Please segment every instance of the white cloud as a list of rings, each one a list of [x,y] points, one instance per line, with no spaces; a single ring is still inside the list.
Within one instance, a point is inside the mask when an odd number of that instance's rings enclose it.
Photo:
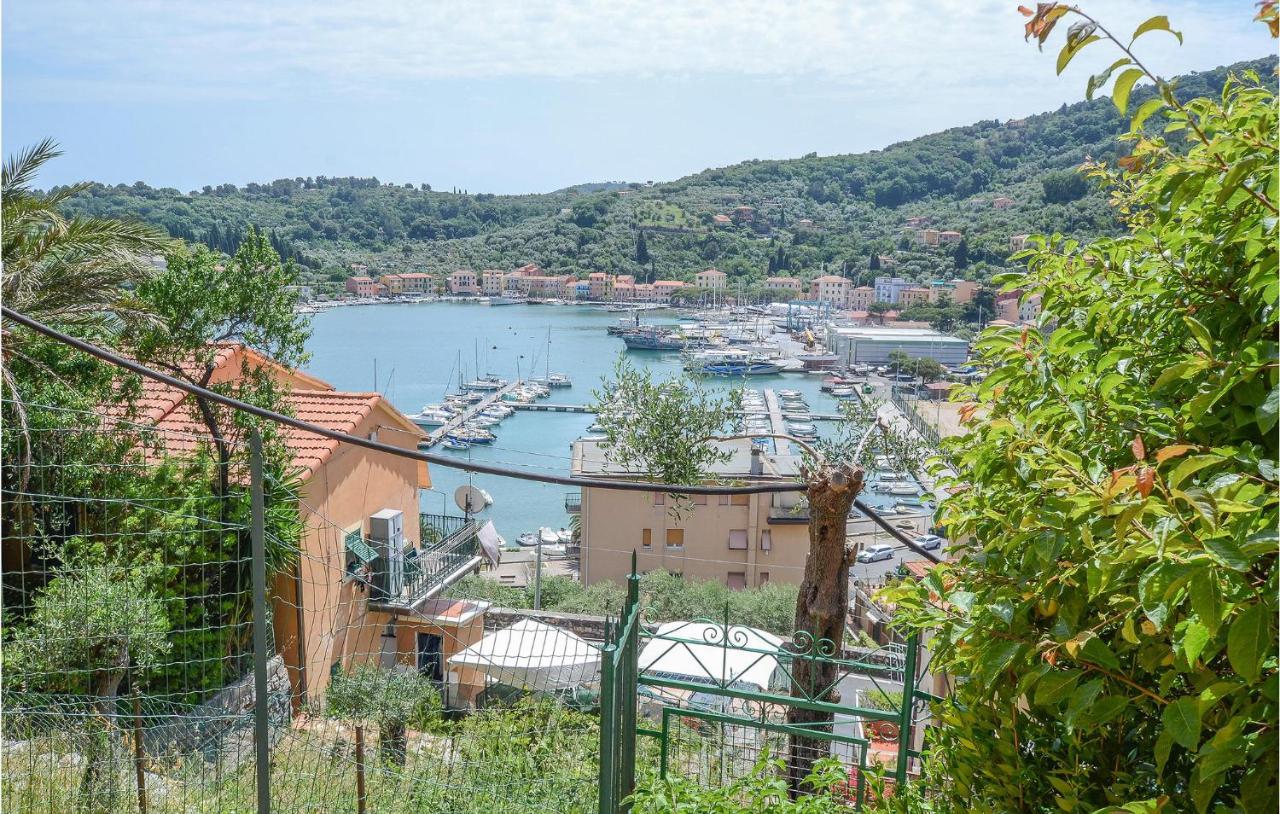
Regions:
[[[695,0],[687,3],[646,0],[550,0],[311,2],[300,0],[205,0],[179,3],[154,0],[48,0],[5,5],[6,92],[67,98],[143,98],[152,92],[212,98],[270,98],[283,94],[402,96],[423,81],[523,77],[590,80],[617,77],[677,77],[713,74],[802,79],[813,77],[884,94],[935,93],[944,88],[1021,83],[1026,75],[1043,82],[1050,59],[1022,42],[1015,0],[805,0]],[[1146,15],[1163,10],[1189,37],[1183,49],[1159,33],[1143,41],[1155,68],[1169,74],[1262,54],[1270,44],[1244,4],[1224,11],[1194,0],[1095,0],[1088,9],[1126,34]],[[1111,60],[1095,45],[1096,60]]]

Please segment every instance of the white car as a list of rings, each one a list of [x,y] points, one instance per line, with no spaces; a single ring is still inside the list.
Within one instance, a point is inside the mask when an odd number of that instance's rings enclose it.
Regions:
[[[931,534],[925,534],[915,538],[914,542],[922,548],[928,550],[938,549],[944,545],[946,541],[945,538]]]
[[[894,548],[892,545],[884,544],[876,544],[864,548],[857,556],[857,562],[868,563],[884,560],[892,559]]]

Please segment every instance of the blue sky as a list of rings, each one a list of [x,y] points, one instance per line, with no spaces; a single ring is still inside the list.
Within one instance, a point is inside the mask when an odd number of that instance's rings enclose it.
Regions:
[[[1095,44],[1061,78],[1054,75],[1056,47],[1041,54],[1022,39],[1017,0],[787,0],[545,0],[324,2],[319,0],[5,0],[3,8],[3,147],[6,155],[43,136],[54,136],[67,152],[39,179],[42,185],[88,179],[194,189],[203,185],[311,175],[374,175],[384,180],[490,192],[542,192],[589,180],[663,180],[748,159],[859,152],[975,120],[1018,117],[1080,100],[1087,74],[1113,60],[1113,53]],[[1142,39],[1139,49],[1154,71],[1170,75],[1275,53],[1275,44],[1252,18],[1253,3],[1245,0],[1084,0],[1088,10],[1125,36],[1150,14],[1165,13],[1185,35],[1185,45],[1158,31]]]

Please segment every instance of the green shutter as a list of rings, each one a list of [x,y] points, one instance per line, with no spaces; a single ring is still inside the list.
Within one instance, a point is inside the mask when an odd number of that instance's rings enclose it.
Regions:
[[[356,530],[347,534],[344,541],[345,547],[348,553],[353,556],[362,564],[369,564],[378,558],[377,551],[365,542],[360,531]]]

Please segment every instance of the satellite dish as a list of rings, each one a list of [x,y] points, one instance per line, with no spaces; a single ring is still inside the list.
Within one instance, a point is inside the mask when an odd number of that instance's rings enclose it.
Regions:
[[[468,514],[479,513],[492,505],[493,499],[485,490],[469,485],[463,485],[456,489],[454,495],[455,504],[463,511]]]

